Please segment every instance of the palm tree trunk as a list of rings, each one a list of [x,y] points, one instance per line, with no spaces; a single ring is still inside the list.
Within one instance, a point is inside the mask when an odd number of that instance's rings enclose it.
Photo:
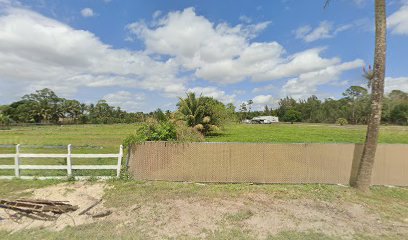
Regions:
[[[371,178],[377,146],[380,122],[381,120],[381,114],[384,91],[385,64],[386,62],[386,7],[385,0],[375,0],[375,40],[374,73],[374,77],[372,81],[371,108],[371,112],[369,117],[366,137],[363,152],[357,174],[355,185],[356,188],[362,191],[368,191],[371,184]]]

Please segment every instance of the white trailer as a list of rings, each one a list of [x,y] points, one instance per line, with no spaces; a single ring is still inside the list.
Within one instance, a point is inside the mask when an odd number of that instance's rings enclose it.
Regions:
[[[260,116],[258,117],[254,117],[251,121],[251,123],[266,124],[276,123],[279,122],[279,118],[275,116]]]

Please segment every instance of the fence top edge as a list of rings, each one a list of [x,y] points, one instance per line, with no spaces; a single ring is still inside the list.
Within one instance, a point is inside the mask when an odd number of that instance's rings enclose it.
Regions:
[[[255,144],[260,144],[281,145],[362,145],[365,143],[357,143],[337,142],[326,142],[328,143],[321,142],[323,143],[317,142],[309,142],[299,143],[293,142],[295,143],[275,142],[187,142],[167,141],[145,141],[147,142],[135,143],[135,145],[149,143],[156,143],[177,144]],[[391,145],[398,146],[396,145],[408,146],[408,144],[404,143],[378,143],[378,145]]]

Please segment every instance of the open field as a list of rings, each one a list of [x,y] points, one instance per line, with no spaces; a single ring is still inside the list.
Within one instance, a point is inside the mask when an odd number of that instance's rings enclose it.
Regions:
[[[72,153],[91,153],[96,154],[111,153],[115,154],[119,152],[119,146],[122,142],[124,138],[135,130],[138,125],[124,125],[118,124],[116,125],[80,125],[58,126],[13,127],[9,130],[0,130],[0,145],[10,145],[0,147],[0,153],[15,153],[14,144],[22,144],[20,153],[67,153],[67,145],[72,143]],[[21,170],[22,176],[66,176],[66,170]],[[117,158],[110,159],[73,159],[73,164],[80,165],[93,165],[104,164],[113,165],[117,164]],[[65,164],[65,159],[31,159],[23,158],[20,163],[34,165]],[[73,170],[74,175],[110,175],[114,176],[115,170]],[[14,159],[0,159],[0,164],[14,164]],[[0,170],[0,175],[13,175],[13,170]]]
[[[236,184],[209,184],[129,181],[121,180],[112,180],[104,182],[87,181],[83,182],[43,181],[2,180],[0,184],[0,198],[12,199],[21,197],[34,198],[44,198],[52,200],[67,200],[83,209],[96,199],[103,198],[103,202],[92,211],[111,209],[113,213],[107,217],[95,219],[87,215],[80,216],[76,213],[62,217],[54,222],[41,222],[26,218],[20,219],[20,224],[10,221],[8,214],[0,209],[0,239],[211,239],[404,239],[408,239],[408,188],[374,187],[370,194],[362,194],[349,187],[317,184],[293,185],[280,184],[266,185]],[[15,144],[58,146],[72,144],[74,153],[116,153],[123,139],[137,128],[137,125],[81,125],[75,126],[19,127],[0,131],[0,145]],[[210,141],[245,142],[343,142],[356,143],[364,141],[365,126],[341,126],[318,124],[279,124],[275,125],[228,125],[223,133],[206,138]],[[408,143],[408,127],[382,126],[380,139],[381,143]],[[65,152],[65,148],[23,148],[22,152]],[[6,153],[13,152],[13,148],[0,148],[0,152]],[[38,161],[45,164],[49,160]]]
[[[116,152],[125,137],[133,133],[137,129],[137,124],[117,124],[113,125],[77,125],[55,126],[13,127],[9,130],[0,130],[0,145],[5,144],[52,145],[64,145],[71,144],[75,147],[90,147],[76,150],[79,153],[92,152],[105,153]],[[213,136],[207,137],[206,141],[245,142],[277,142],[284,143],[293,142],[297,143],[301,142],[358,143],[362,143],[365,136],[366,126],[360,125],[355,125],[341,126],[330,124],[283,124],[259,125],[251,125],[237,124],[227,125],[224,131]],[[382,126],[380,133],[380,143],[408,143],[408,126]],[[1,152],[7,151],[0,148]],[[13,152],[13,148],[8,152]]]
[[[113,213],[109,216],[95,220],[88,215],[79,216],[75,213],[70,214],[72,218],[65,216],[54,222],[42,222],[23,218],[19,224],[10,221],[7,214],[0,209],[0,239],[161,239],[342,239],[408,239],[408,188],[374,187],[371,194],[363,195],[348,187],[328,185],[260,185],[238,184],[209,184],[123,181],[91,182],[27,181],[12,180],[14,181],[0,181],[0,198],[31,197],[42,197],[55,200],[67,200],[83,209],[96,199],[103,198],[103,203],[92,211],[96,212],[105,209],[110,209]]]
[[[267,142],[290,143],[362,143],[365,138],[366,126],[362,125],[352,125],[342,126],[331,124],[307,124],[303,123],[299,124],[292,124],[281,123],[277,124],[264,125],[254,124],[250,125],[242,124],[227,125],[222,134],[213,136],[207,138],[208,141],[225,142]],[[381,126],[379,142],[382,143],[408,143],[408,126]]]
[[[14,144],[22,144],[21,153],[66,153],[66,145],[72,144],[72,153],[117,153],[120,145],[125,137],[135,132],[138,126],[137,124],[117,124],[113,125],[81,125],[47,126],[13,127],[9,130],[0,130],[0,145],[10,145],[6,147],[0,147],[0,153],[14,153]],[[207,137],[206,141],[223,142],[270,142],[285,143],[292,142],[297,143],[301,142],[338,143],[362,143],[365,136],[365,126],[341,126],[325,124],[286,124],[282,123],[267,125],[249,125],[235,124],[229,125],[220,133]],[[380,136],[380,143],[408,143],[408,126],[382,126]],[[49,175],[66,176],[66,170],[22,170],[22,175],[31,176]],[[116,159],[74,159],[72,164],[116,164]],[[65,159],[23,159],[21,164],[64,164]],[[83,170],[74,170],[74,175],[115,175],[114,170],[99,170],[95,171]],[[0,159],[0,164],[13,164],[14,159]],[[0,175],[13,175],[13,170],[0,170]],[[53,148],[45,148],[41,146],[50,146]]]

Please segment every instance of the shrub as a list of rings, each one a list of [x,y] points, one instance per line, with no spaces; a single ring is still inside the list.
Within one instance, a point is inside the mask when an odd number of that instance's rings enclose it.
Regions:
[[[182,142],[200,142],[204,141],[204,137],[201,133],[201,132],[197,130],[186,125],[183,121],[179,121],[176,125],[177,125],[177,141]]]
[[[140,136],[140,139],[144,141],[172,141],[177,140],[177,136],[176,125],[173,123],[169,121],[161,121],[159,122],[155,120],[151,119],[150,121],[150,118],[147,122],[142,124],[137,130],[136,135]]]
[[[290,123],[296,122],[300,122],[302,120],[302,116],[301,112],[291,109],[289,109],[285,114],[283,117],[283,120],[286,122],[292,122]]]
[[[189,127],[182,121],[175,122],[173,121],[161,121],[159,122],[153,119],[149,119],[144,123],[137,129],[135,134],[129,136],[123,141],[123,145],[127,146],[131,144],[144,142],[147,141],[169,141],[192,142],[203,141],[204,139],[203,135],[197,129]]]
[[[336,124],[337,124],[341,126],[349,124],[348,123],[348,121],[344,118],[339,118],[336,120]]]

